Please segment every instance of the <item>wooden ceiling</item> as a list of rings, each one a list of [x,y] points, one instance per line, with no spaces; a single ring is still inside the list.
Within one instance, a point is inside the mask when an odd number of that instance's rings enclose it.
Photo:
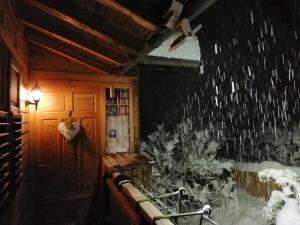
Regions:
[[[170,4],[171,0],[127,0],[127,1],[115,0],[19,0],[17,6],[17,14],[25,29],[25,36],[29,42],[53,52],[64,57],[98,71],[101,73],[118,74],[128,65],[132,64],[133,58],[146,47],[147,41],[154,35],[161,31],[163,27],[162,22],[162,14]]]
[[[120,75],[127,74],[130,69],[140,62],[154,49],[176,32],[176,29],[171,30],[166,28],[163,23],[163,15],[169,8],[173,0],[13,0],[17,2],[17,15],[19,19],[24,26],[26,39],[32,44],[38,46],[89,68],[100,73]],[[184,18],[188,19],[191,22],[209,7],[218,0],[176,0],[184,4],[183,9],[177,22]]]

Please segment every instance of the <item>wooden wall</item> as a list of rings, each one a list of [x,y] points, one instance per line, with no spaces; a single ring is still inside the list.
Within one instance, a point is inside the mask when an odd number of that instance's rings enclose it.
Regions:
[[[20,74],[20,82],[23,87],[27,88],[28,77],[27,58],[27,46],[26,41],[24,38],[24,33],[23,28],[19,23],[16,17],[14,8],[15,4],[15,0],[2,0],[0,3],[0,42],[5,45],[9,52],[10,64],[9,69]],[[23,176],[19,184],[16,194],[9,202],[5,210],[0,213],[0,225],[19,225],[30,224],[31,194],[30,190],[29,157],[29,152],[28,145],[22,145],[20,149],[23,159],[23,167],[22,172]],[[20,105],[23,122],[28,120],[28,114],[23,101]],[[26,132],[29,128],[25,126],[21,126],[23,139],[21,143],[28,142],[28,135]]]
[[[12,55],[18,69],[27,75],[27,43],[24,37],[24,32],[23,28],[18,21],[13,7],[14,3],[14,0],[2,0],[0,3],[1,20],[0,23],[0,36],[1,40],[7,47]]]
[[[257,172],[245,171],[235,171],[234,173],[234,177],[238,186],[242,188],[245,192],[252,196],[260,198],[267,200],[269,199],[273,190],[281,190],[281,187],[277,184],[273,182],[260,182],[259,179],[258,174]]]
[[[34,154],[31,158],[32,161],[37,162],[37,166],[35,170],[36,204],[36,218],[39,219],[36,224],[49,224],[54,225],[72,223],[81,224],[94,223],[97,219],[97,214],[99,209],[97,205],[99,200],[98,195],[100,179],[98,179],[101,156],[105,154],[106,145],[105,88],[111,86],[129,88],[130,92],[133,93],[137,82],[135,78],[123,76],[121,77],[104,75],[84,72],[85,73],[61,72],[65,67],[57,67],[55,71],[42,71],[30,70],[30,87],[36,80],[43,91],[43,95],[36,112],[33,107],[30,107],[30,139],[33,140],[30,144],[30,148]],[[74,112],[72,115],[81,126],[81,130],[76,138],[72,142],[67,142],[58,131],[57,127],[62,118],[66,117],[70,110]],[[131,137],[132,146],[131,151],[134,151],[134,144],[138,137],[136,121],[134,114],[138,112],[136,106],[131,105],[131,113],[130,118],[131,124],[130,129],[136,134]],[[132,94],[130,102],[136,102],[135,98]],[[47,63],[38,66],[47,66]]]
[[[30,51],[30,56],[28,59],[28,65],[30,70],[33,71],[59,71],[66,72],[87,73],[96,73],[98,72],[74,62],[69,59],[65,58],[38,46],[29,43],[28,48],[29,53]]]
[[[131,120],[130,130],[135,133],[131,137],[131,152],[133,152],[139,140],[138,125],[139,121],[138,112],[138,79],[124,76],[120,77],[97,74],[91,69],[77,63],[31,44],[28,49],[24,36],[23,27],[19,24],[14,12],[15,1],[3,0],[0,4],[0,40],[7,48],[11,56],[11,68],[20,74],[21,86],[29,90],[37,79],[44,94],[36,112],[33,106],[25,107],[25,102],[21,101],[20,107],[23,120],[30,123],[22,127],[22,132],[29,131],[24,137],[22,142],[30,143],[22,148],[24,155],[24,165],[23,169],[24,175],[17,194],[0,218],[0,225],[13,225],[46,224],[57,225],[74,223],[79,224],[93,224],[97,213],[97,197],[98,171],[101,156],[105,153],[106,144],[105,101],[105,88],[111,86],[121,88],[129,88],[132,94],[130,98],[131,106],[130,122]],[[72,142],[66,142],[57,130],[57,126],[60,120],[68,114],[68,110],[72,110],[82,129],[77,138]]]

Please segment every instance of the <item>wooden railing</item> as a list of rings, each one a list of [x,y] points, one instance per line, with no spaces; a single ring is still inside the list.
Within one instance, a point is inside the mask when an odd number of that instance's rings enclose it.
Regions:
[[[164,214],[132,183],[124,183],[120,189],[115,185],[114,181],[121,173],[117,171],[113,170],[117,165],[120,168],[135,164],[139,161],[140,164],[145,159],[139,155],[124,153],[120,154],[113,154],[103,157],[102,164],[102,200],[104,196],[110,195],[110,209],[107,209],[108,204],[107,200],[101,203],[102,213],[102,221],[108,220],[104,218],[109,216],[111,225],[128,224],[138,225],[140,224],[175,225],[167,218],[156,220],[154,219]]]

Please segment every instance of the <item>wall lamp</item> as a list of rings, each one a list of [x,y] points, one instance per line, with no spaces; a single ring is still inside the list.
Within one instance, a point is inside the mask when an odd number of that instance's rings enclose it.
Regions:
[[[28,107],[26,106],[33,104],[31,105],[35,105],[35,110],[37,111],[38,104],[41,98],[42,94],[41,90],[37,82],[36,80],[36,82],[31,91],[31,92],[28,93],[27,98],[25,102],[25,106]]]

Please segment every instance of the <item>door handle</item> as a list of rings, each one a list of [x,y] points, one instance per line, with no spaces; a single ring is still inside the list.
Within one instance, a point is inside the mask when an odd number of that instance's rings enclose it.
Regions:
[[[37,168],[44,168],[46,166],[39,160],[37,160]]]

